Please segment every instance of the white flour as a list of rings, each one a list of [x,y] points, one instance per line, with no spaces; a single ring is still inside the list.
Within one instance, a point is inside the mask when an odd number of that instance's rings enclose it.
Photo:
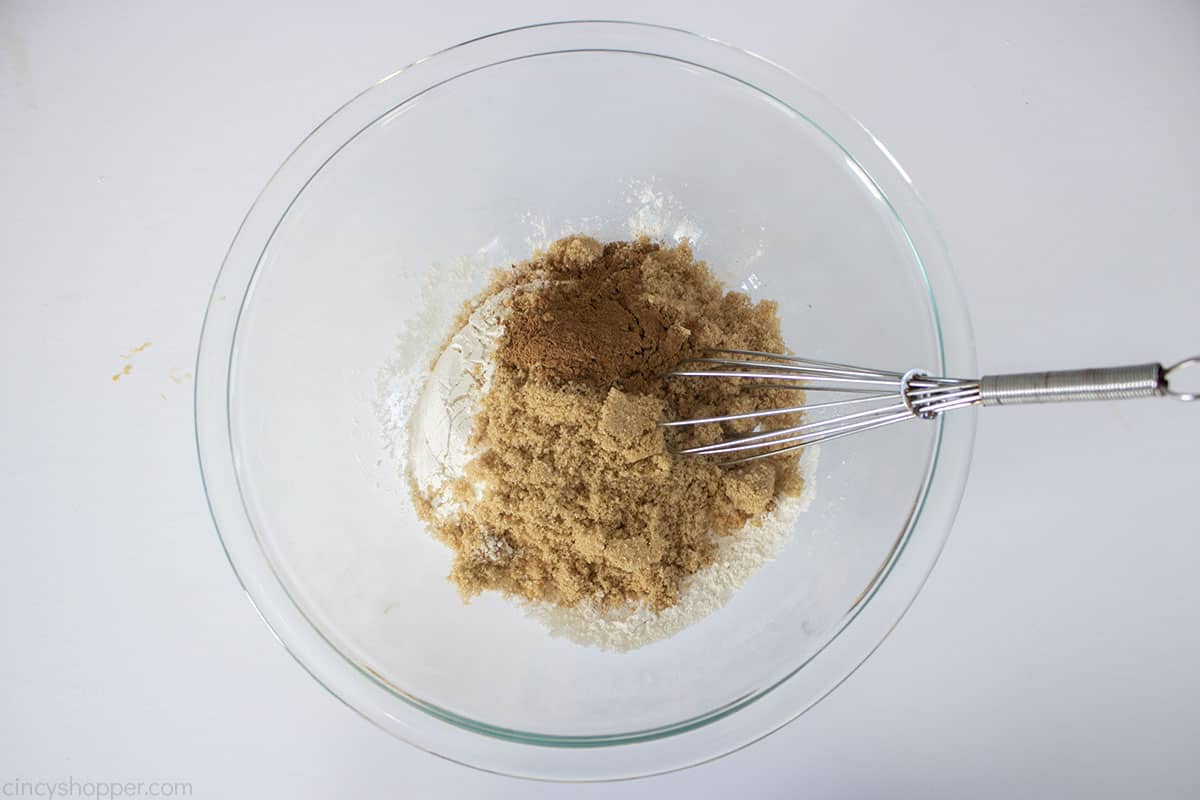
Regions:
[[[621,226],[629,238],[644,236],[657,241],[678,243],[687,240],[694,246],[703,238],[704,230],[686,214],[683,203],[670,191],[661,187],[658,179],[652,176],[643,180],[629,180],[624,183],[625,191],[621,198],[628,209],[628,215]],[[556,224],[533,212],[527,212],[520,218],[529,231],[524,240],[529,252],[543,251],[555,240],[574,233],[591,231],[599,237],[599,231],[609,229],[607,223],[614,221],[601,217],[586,217],[561,220]]]
[[[457,260],[449,264],[440,264],[430,272],[418,290],[417,314],[404,325],[397,338],[391,357],[381,366],[377,378],[378,393],[375,402],[375,410],[383,431],[383,445],[386,456],[393,461],[402,476],[407,476],[410,468],[410,425],[416,405],[426,385],[435,351],[465,299],[477,291],[488,266],[481,255]]]
[[[632,206],[632,212],[627,221],[627,230],[632,237],[645,236],[655,240],[680,242],[687,239],[694,247],[702,237],[703,230],[684,213],[682,203],[671,193],[658,189],[656,180],[652,178],[647,181],[630,181],[625,199],[626,204]]]
[[[488,390],[494,369],[493,353],[504,331],[503,321],[504,303],[514,293],[507,289],[492,296],[472,313],[464,327],[452,337],[435,363],[415,404],[409,429],[409,468],[418,488],[427,496],[440,518],[454,516],[458,509],[449,492],[451,483],[464,475],[466,466],[473,457],[469,443],[482,398]]]

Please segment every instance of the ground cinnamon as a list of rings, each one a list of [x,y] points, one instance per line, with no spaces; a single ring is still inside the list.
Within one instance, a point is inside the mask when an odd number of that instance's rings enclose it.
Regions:
[[[648,241],[610,243],[604,246],[592,239],[574,238],[550,249],[540,263],[552,283],[539,292],[519,295],[506,325],[506,334],[499,356],[502,362],[517,369],[530,371],[555,383],[581,383],[600,388],[617,385],[640,392],[676,364],[690,333],[681,323],[683,314],[648,297],[643,275],[643,264],[661,249]]]

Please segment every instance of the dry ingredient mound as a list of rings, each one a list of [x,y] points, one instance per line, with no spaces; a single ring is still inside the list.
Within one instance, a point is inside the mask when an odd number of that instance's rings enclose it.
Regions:
[[[657,425],[662,420],[713,416],[799,404],[796,392],[731,380],[663,378],[679,361],[715,348],[784,352],[776,304],[724,289],[685,243],[669,248],[645,239],[604,244],[582,235],[563,238],[532,258],[497,272],[489,288],[464,307],[460,320],[504,292],[504,330],[491,356],[493,369],[480,402],[470,442],[474,457],[451,487],[458,513],[435,514],[431,496],[412,480],[417,509],[438,537],[455,551],[451,577],[466,600],[487,589],[560,606],[643,607],[658,613],[678,603],[684,580],[714,562],[721,539],[763,519],[782,499],[798,495],[802,488],[798,453],[726,468],[699,457],[674,455],[669,450],[749,430],[746,422],[669,430]]]

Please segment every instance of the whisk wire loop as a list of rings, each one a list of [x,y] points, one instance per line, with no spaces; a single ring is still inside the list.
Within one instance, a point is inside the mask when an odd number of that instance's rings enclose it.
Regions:
[[[748,350],[723,349],[710,351],[680,363],[667,377],[694,379],[720,379],[741,381],[748,388],[804,391],[805,401],[773,408],[659,423],[684,435],[690,427],[720,425],[721,439],[676,448],[678,454],[717,457],[722,464],[733,464],[791,452],[810,445],[914,419],[936,419],[946,412],[971,406],[1120,399],[1138,397],[1163,396],[1185,401],[1200,399],[1200,394],[1173,390],[1168,380],[1185,368],[1200,365],[1200,356],[1181,361],[1167,369],[1157,363],[1095,369],[985,376],[979,379],[936,377],[916,368],[903,372],[873,369],[795,356]],[[797,415],[801,422],[773,428],[764,425],[786,415]],[[749,420],[753,425],[749,432],[725,435],[731,422],[743,427]],[[816,392],[819,397],[838,396],[809,403],[806,395]]]

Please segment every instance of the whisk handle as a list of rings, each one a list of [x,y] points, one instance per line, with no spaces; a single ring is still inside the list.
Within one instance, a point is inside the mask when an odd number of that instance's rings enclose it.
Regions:
[[[1200,362],[1199,357],[1181,362],[1169,368],[1157,363],[1104,368],[984,376],[980,381],[980,394],[983,405],[995,405],[1109,400],[1159,396],[1170,396],[1184,400],[1195,400],[1198,396],[1171,391],[1167,380],[1173,372]]]

